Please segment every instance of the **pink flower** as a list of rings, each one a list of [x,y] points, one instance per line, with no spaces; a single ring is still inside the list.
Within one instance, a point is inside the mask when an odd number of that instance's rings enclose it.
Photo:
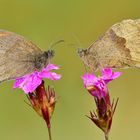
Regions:
[[[109,131],[110,131],[113,117],[118,101],[118,98],[115,104],[114,100],[111,104],[111,102],[107,85],[109,82],[119,77],[122,74],[119,72],[113,72],[112,69],[108,68],[102,70],[102,76],[98,77],[97,77],[93,74],[88,73],[83,75],[82,77],[84,84],[85,87],[88,91],[94,98],[96,104],[97,110],[96,108],[96,113],[94,112],[90,112],[90,116],[87,116],[101,129],[102,129],[105,134],[106,139],[107,139]]]
[[[88,73],[83,75],[82,77],[84,84],[85,88],[89,91],[90,91],[91,95],[98,97],[105,97],[108,92],[107,83],[108,83],[113,80],[119,77],[122,74],[119,72],[113,72],[112,69],[108,68],[109,69],[103,69],[102,71],[102,75],[101,77],[97,77],[93,74]]]
[[[61,77],[61,75],[50,71],[51,70],[55,70],[59,69],[59,67],[53,64],[48,64],[46,68],[45,68],[41,71],[36,71],[32,73],[16,79],[13,87],[15,88],[19,88],[24,89],[22,90],[26,93],[30,93],[34,91],[35,91],[35,90],[42,82],[43,78],[46,78],[52,80],[59,80]]]

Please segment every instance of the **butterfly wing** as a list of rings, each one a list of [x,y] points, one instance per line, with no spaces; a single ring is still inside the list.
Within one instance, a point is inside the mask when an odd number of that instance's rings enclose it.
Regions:
[[[124,20],[121,22],[114,25],[110,28],[94,43],[88,48],[89,56],[87,56],[91,67],[95,67],[92,65],[92,64],[93,58],[97,65],[95,66],[98,70],[97,66],[98,67],[102,68],[105,67],[117,68],[136,67],[140,67],[140,19],[136,20]],[[94,54],[94,58],[93,56]]]
[[[122,60],[127,63],[128,63],[129,66],[136,67],[140,68],[140,19],[136,19],[138,20],[125,20],[120,23],[117,24],[112,27],[113,31],[115,32],[117,36],[122,38],[126,41],[125,42],[123,47],[120,47],[120,48],[123,52],[124,50],[125,56]],[[127,50],[127,54],[126,52]]]
[[[3,30],[0,30],[0,81],[10,80],[11,79],[23,76],[24,75],[32,72],[35,70],[34,65],[34,56],[43,52],[34,44],[30,41],[21,36],[11,32]]]

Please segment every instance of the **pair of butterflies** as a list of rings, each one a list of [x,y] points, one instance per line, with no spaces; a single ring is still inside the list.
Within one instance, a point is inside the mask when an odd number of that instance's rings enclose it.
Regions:
[[[103,68],[126,68],[133,67],[140,68],[140,19],[136,19],[138,20],[123,20],[122,22],[118,23],[115,24],[111,27],[96,41],[88,48],[86,49],[78,49],[78,54],[85,64],[86,65],[93,71],[101,70]],[[0,30],[0,82],[17,78],[33,72],[42,70],[43,68],[47,66],[50,60],[54,55],[54,51],[53,50],[43,51],[30,41],[21,36],[11,32],[3,30]]]

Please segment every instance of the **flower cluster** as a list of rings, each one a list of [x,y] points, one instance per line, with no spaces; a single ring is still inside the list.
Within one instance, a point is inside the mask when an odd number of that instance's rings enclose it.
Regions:
[[[102,129],[105,134],[107,140],[108,134],[109,132],[111,127],[113,115],[115,111],[118,100],[118,98],[115,104],[114,101],[114,99],[112,103],[111,103],[108,89],[107,84],[111,81],[119,77],[122,74],[119,72],[113,72],[112,69],[108,68],[109,69],[103,69],[102,71],[102,75],[101,77],[97,77],[93,74],[88,73],[83,75],[82,78],[84,82],[84,85],[85,87],[88,91],[94,98],[97,108],[97,113],[93,112],[94,113],[90,112],[90,116],[87,116],[101,129]]]

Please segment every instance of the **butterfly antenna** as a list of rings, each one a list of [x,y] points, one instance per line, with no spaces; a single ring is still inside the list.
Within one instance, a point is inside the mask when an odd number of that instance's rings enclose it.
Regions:
[[[81,47],[82,46],[80,41],[78,37],[76,36],[78,35],[72,34],[73,37],[78,47],[77,48]]]
[[[71,48],[71,46],[76,48],[76,49],[80,48],[78,47],[81,46],[81,43],[78,38],[75,34],[72,34],[72,38],[73,36],[74,40],[76,43],[69,43],[65,45],[68,47],[70,46]]]
[[[78,35],[73,34],[72,35],[76,42],[76,44],[78,44],[76,48],[78,48],[82,46],[82,45],[78,37],[76,36]],[[87,67],[83,61],[83,63],[85,72],[89,71],[87,69]]]
[[[66,42],[62,39],[60,40],[59,40],[55,42],[54,42],[50,45],[49,49],[51,49],[55,46],[61,43],[62,43]]]

